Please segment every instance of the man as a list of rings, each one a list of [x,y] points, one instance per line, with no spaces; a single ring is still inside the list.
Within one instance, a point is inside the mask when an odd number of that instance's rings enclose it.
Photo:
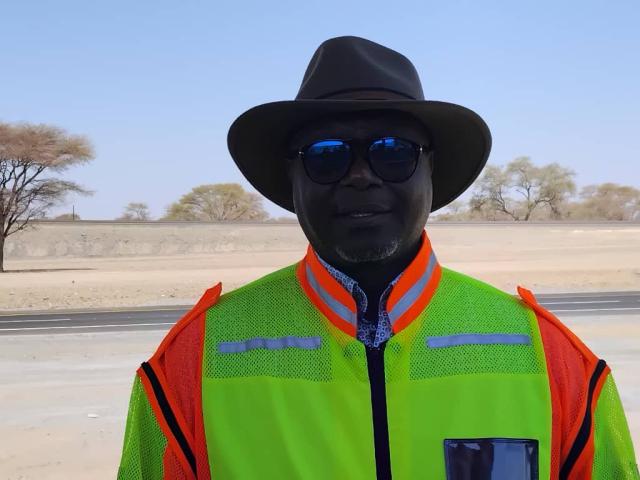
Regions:
[[[133,388],[119,478],[254,479],[487,479],[494,480],[573,479],[639,479],[625,417],[609,368],[523,287],[516,298],[440,265],[424,230],[429,213],[451,202],[473,182],[485,164],[490,150],[490,132],[480,116],[467,109],[450,103],[425,101],[418,75],[410,61],[397,52],[359,37],[340,37],[324,41],[311,59],[296,100],[263,104],[244,113],[231,126],[228,138],[230,153],[247,179],[268,198],[296,214],[310,245],[304,259],[222,296],[220,283],[206,292],[197,305],[171,329],[153,357],[138,370]]]

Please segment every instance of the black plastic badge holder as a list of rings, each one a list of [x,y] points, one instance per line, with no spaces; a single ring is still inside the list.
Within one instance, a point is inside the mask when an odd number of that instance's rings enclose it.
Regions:
[[[538,441],[527,439],[493,438],[482,438],[480,439],[448,439],[444,440],[447,480],[539,480],[538,465]]]

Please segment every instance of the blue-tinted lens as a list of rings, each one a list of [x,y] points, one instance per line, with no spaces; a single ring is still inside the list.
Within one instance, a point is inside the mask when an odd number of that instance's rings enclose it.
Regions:
[[[373,142],[369,149],[369,156],[372,168],[377,175],[384,180],[397,182],[407,180],[414,172],[417,164],[419,153],[419,146],[412,142],[398,137],[384,137]]]
[[[351,150],[348,144],[341,140],[328,139],[316,142],[303,149],[303,162],[308,176],[314,181],[320,183],[332,183],[341,179],[347,172],[350,166],[351,160]]]

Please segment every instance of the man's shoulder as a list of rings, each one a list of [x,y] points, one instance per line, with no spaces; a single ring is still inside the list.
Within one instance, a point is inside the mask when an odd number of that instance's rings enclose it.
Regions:
[[[500,305],[507,305],[518,308],[524,306],[517,294],[511,294],[485,281],[457,271],[442,266],[442,276],[440,282],[445,294],[452,299],[457,301],[468,300],[475,301],[476,306],[486,305],[494,308]]]
[[[517,289],[523,302],[533,310],[536,315],[549,360],[565,360],[569,357],[572,357],[578,361],[586,365],[594,365],[598,362],[598,358],[582,340],[553,313],[541,305],[531,291],[519,285]]]
[[[287,290],[297,287],[296,269],[298,265],[298,262],[269,273],[246,284],[221,295],[219,302],[216,303],[216,307],[223,305],[227,306],[232,303],[236,304],[245,302],[258,301],[275,297],[285,294]]]
[[[481,280],[444,267],[442,281],[447,283],[448,289],[460,297],[482,299],[478,306],[487,305],[493,308],[501,308],[505,307],[530,310],[535,316],[549,361],[561,364],[570,359],[570,363],[575,364],[582,363],[589,364],[597,361],[597,357],[572,330],[568,327],[553,313],[541,305],[533,293],[529,290],[521,286],[516,287],[517,293],[511,294]]]
[[[295,273],[297,263],[276,270],[233,290],[223,293],[223,286],[221,282],[206,290],[197,303],[180,318],[166,334],[152,358],[158,358],[174,351],[190,350],[194,354],[197,350],[193,346],[202,344],[205,325],[210,314],[218,318],[227,316],[225,311],[232,310],[241,310],[245,308],[256,309],[267,303],[273,303],[274,299],[286,294],[287,290],[298,288]]]
[[[196,304],[183,315],[169,330],[164,337],[149,361],[164,366],[165,362],[164,359],[168,357],[179,358],[183,359],[187,356],[197,355],[198,349],[193,347],[197,345],[201,345],[203,336],[203,329],[207,311],[220,301],[222,289],[222,283],[220,282],[205,291]]]

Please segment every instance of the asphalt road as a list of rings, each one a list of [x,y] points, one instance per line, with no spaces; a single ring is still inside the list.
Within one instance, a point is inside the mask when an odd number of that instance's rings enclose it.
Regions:
[[[44,334],[154,330],[168,330],[190,307],[178,307],[101,311],[42,313],[27,313],[0,315],[0,335]],[[562,318],[563,315],[600,315],[623,314],[640,314],[640,291],[636,292],[604,292],[536,295],[541,304]]]

